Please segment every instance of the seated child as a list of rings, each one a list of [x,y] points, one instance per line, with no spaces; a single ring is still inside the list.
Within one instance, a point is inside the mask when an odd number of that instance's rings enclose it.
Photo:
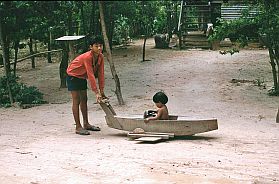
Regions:
[[[164,105],[168,102],[168,98],[165,93],[160,91],[161,92],[157,92],[153,97],[153,101],[158,108],[157,111],[155,111],[149,110],[144,113],[144,118],[145,118],[144,122],[147,123],[151,120],[168,120],[169,118],[168,109],[166,105]]]

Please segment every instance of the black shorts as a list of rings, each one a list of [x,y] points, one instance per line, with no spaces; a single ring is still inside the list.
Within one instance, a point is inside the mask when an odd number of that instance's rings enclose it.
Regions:
[[[68,91],[73,91],[86,90],[87,88],[87,81],[86,79],[82,79],[75,77],[71,76],[67,76],[66,80],[68,89]]]

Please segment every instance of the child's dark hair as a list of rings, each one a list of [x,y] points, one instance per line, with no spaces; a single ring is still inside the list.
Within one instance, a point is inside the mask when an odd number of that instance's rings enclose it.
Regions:
[[[103,44],[104,42],[102,37],[98,35],[99,36],[95,36],[92,38],[91,39],[89,42],[89,46],[90,44],[91,46],[95,44]]]
[[[166,104],[168,102],[168,98],[164,92],[160,91],[161,92],[157,92],[153,97],[153,101],[154,103],[158,103],[161,102],[162,104]]]

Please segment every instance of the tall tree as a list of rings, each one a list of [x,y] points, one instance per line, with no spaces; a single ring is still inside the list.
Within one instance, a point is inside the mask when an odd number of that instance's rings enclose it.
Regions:
[[[6,40],[6,36],[4,35],[6,35],[4,31],[4,25],[1,15],[0,18],[0,42],[2,47],[3,59],[4,68],[6,77],[6,86],[8,90],[10,103],[11,105],[13,102],[13,98],[11,90],[11,87],[9,83],[10,74],[10,70],[7,67],[7,61],[8,63],[10,62],[6,60],[8,59],[9,61],[9,57],[7,56],[9,51],[10,50],[6,48],[10,47],[6,44],[8,44]]]
[[[110,65],[110,68],[116,85],[116,89],[115,91],[118,101],[120,105],[124,105],[124,101],[122,97],[120,83],[120,81],[115,69],[114,63],[112,59],[112,56],[111,51],[107,34],[105,22],[103,7],[103,3],[102,1],[98,1],[100,14],[100,18],[102,30],[102,33],[104,38],[106,51],[107,53],[107,58]]]
[[[271,92],[276,95],[279,95],[279,42],[279,1],[275,0],[265,1],[263,0],[259,2],[263,4],[262,10],[263,12],[259,17],[259,22],[261,26],[259,28],[259,32],[263,39],[265,44],[269,51],[270,61],[270,62],[272,69],[274,85],[274,90]]]

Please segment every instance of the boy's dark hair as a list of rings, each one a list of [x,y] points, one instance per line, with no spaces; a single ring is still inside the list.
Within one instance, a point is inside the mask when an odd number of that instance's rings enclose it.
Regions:
[[[157,92],[153,97],[153,101],[154,103],[158,103],[161,102],[162,104],[166,104],[168,102],[168,98],[164,92],[160,91],[161,92]]]
[[[91,45],[91,46],[95,44],[103,44],[104,42],[102,37],[100,36],[95,36],[89,41],[89,45]]]

